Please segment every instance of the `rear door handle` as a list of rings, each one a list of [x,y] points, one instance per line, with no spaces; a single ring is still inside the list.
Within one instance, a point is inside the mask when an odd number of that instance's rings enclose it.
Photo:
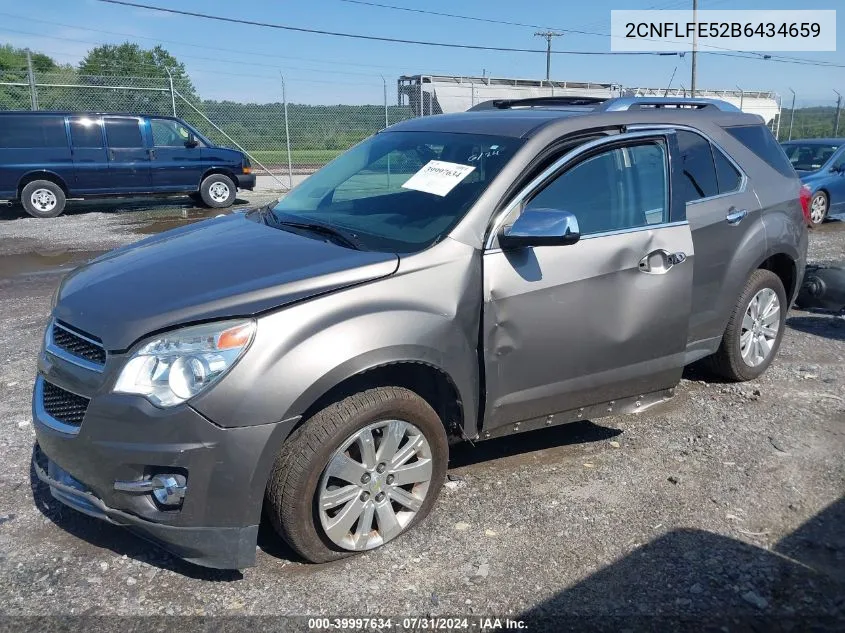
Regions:
[[[727,215],[726,218],[727,223],[731,225],[738,225],[748,214],[748,210],[737,210],[732,208]]]
[[[664,274],[676,265],[684,263],[687,257],[684,252],[677,252],[671,253],[662,248],[649,253],[640,260],[638,267],[639,271],[648,274]]]
[[[149,156],[151,160],[154,160],[155,158],[155,149],[151,149],[148,149]]]

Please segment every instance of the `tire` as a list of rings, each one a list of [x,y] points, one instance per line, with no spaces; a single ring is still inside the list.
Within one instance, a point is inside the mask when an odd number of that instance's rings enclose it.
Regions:
[[[266,490],[266,510],[278,534],[305,559],[317,563],[340,559],[361,551],[373,549],[407,532],[426,517],[438,496],[447,469],[448,445],[444,427],[439,417],[427,402],[410,390],[397,387],[380,387],[352,395],[319,411],[293,432],[283,446],[275,462]],[[395,453],[397,466],[389,466],[382,472],[364,465],[368,460],[371,467],[377,462],[363,458],[360,442],[349,443],[357,434],[370,432],[375,457],[382,457],[381,446],[389,451],[388,430],[406,429]],[[387,481],[410,477],[407,468],[414,467],[421,472],[430,466],[428,483],[387,485]],[[323,511],[320,501],[330,499],[325,494],[344,487],[349,488],[351,496]],[[356,463],[342,473],[347,479],[337,479],[329,474],[329,462],[351,464],[350,456]],[[404,463],[401,459],[412,439],[422,447],[422,441],[418,436],[422,436],[428,449],[421,448]],[[405,491],[404,500],[411,500],[418,508],[415,514],[394,499]],[[341,518],[344,513],[361,517],[346,528]],[[372,507],[370,531],[360,528]],[[417,480],[426,476],[415,473]]]
[[[809,226],[814,228],[822,224],[825,220],[828,214],[829,208],[829,199],[827,195],[824,191],[817,191],[812,197],[810,203],[810,213]]]
[[[208,176],[202,181],[199,192],[202,200],[205,205],[211,208],[224,208],[232,206],[236,198],[237,189],[231,178],[222,174],[213,174]]]
[[[60,215],[64,210],[66,203],[66,197],[61,187],[52,181],[42,180],[35,180],[24,186],[21,192],[21,203],[27,213],[36,218],[51,218]]]
[[[759,377],[768,367],[776,356],[783,336],[785,319],[788,306],[783,285],[779,277],[769,270],[758,269],[749,278],[728,322],[718,352],[704,360],[705,364],[712,372],[725,379],[732,381],[747,381]],[[766,329],[754,324],[754,317],[749,321],[745,319],[752,309],[751,302],[759,296],[763,302],[773,292],[778,302],[776,319],[764,309],[761,319],[770,327],[776,323],[778,328],[771,339],[765,333]],[[761,360],[758,353],[762,348],[754,345],[755,327],[764,337],[769,350]],[[750,347],[746,346],[747,356],[743,354],[743,340],[749,341]],[[750,324],[752,329],[748,330]]]

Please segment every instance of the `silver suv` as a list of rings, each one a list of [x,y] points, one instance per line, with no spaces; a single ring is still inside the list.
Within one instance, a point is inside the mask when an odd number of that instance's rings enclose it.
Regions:
[[[283,538],[308,561],[328,561],[383,545],[422,521],[434,503],[446,473],[450,442],[491,438],[611,414],[638,412],[671,397],[685,366],[701,359],[726,380],[750,380],[764,372],[777,354],[788,309],[804,272],[807,237],[797,175],[760,118],[714,100],[552,98],[484,103],[467,113],[413,119],[394,126],[358,144],[273,205],[173,230],[107,254],[68,275],[57,291],[39,362],[33,404],[37,443],[32,454],[35,472],[58,500],[85,513],[128,527],[190,561],[211,567],[242,568],[253,564],[262,509]]]

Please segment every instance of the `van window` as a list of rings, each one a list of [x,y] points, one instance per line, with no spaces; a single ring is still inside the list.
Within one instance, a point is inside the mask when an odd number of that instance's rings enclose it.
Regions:
[[[108,143],[111,148],[139,148],[144,146],[141,135],[138,120],[133,118],[105,118],[105,126],[107,135]]]
[[[783,175],[794,179],[797,175],[784,151],[767,127],[763,125],[728,127],[726,131],[748,148],[761,159]]]
[[[700,135],[686,131],[677,131],[677,139],[682,160],[682,178],[681,187],[685,203],[717,195],[719,191],[710,143]]]
[[[104,146],[102,134],[102,127],[99,120],[85,117],[70,119],[71,139],[73,147],[80,148],[101,148]]]
[[[189,129],[184,125],[176,121],[168,119],[150,119],[150,124],[155,147],[185,147],[185,143],[190,139],[191,133]]]
[[[67,139],[63,117],[22,115],[18,116],[0,116],[0,147],[7,148],[32,148],[67,147]]]

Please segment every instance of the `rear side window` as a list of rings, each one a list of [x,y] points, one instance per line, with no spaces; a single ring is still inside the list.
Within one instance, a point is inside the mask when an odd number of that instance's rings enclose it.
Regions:
[[[717,195],[719,190],[711,146],[708,140],[697,134],[686,131],[677,131],[677,137],[682,163],[682,180],[681,187],[685,202],[689,202]]]
[[[127,118],[105,118],[105,125],[109,146],[112,148],[139,148],[143,146],[138,120]]]
[[[717,148],[713,148],[713,154],[719,190],[719,194],[730,193],[738,190],[741,184],[742,177],[740,173],[726,156]]]
[[[102,126],[99,120],[82,117],[70,120],[71,139],[73,147],[80,148],[103,148]]]
[[[576,215],[582,235],[643,227],[668,221],[666,153],[663,145],[653,142],[614,148],[595,155],[575,165],[557,177],[537,194],[524,208],[533,210],[552,209],[566,210]]]
[[[0,147],[7,148],[34,148],[67,147],[67,140],[64,121],[64,117],[42,116],[22,116],[0,116]]]
[[[796,177],[797,175],[783,150],[767,127],[763,125],[752,125],[726,128],[726,131],[772,167],[785,176],[790,177]]]

